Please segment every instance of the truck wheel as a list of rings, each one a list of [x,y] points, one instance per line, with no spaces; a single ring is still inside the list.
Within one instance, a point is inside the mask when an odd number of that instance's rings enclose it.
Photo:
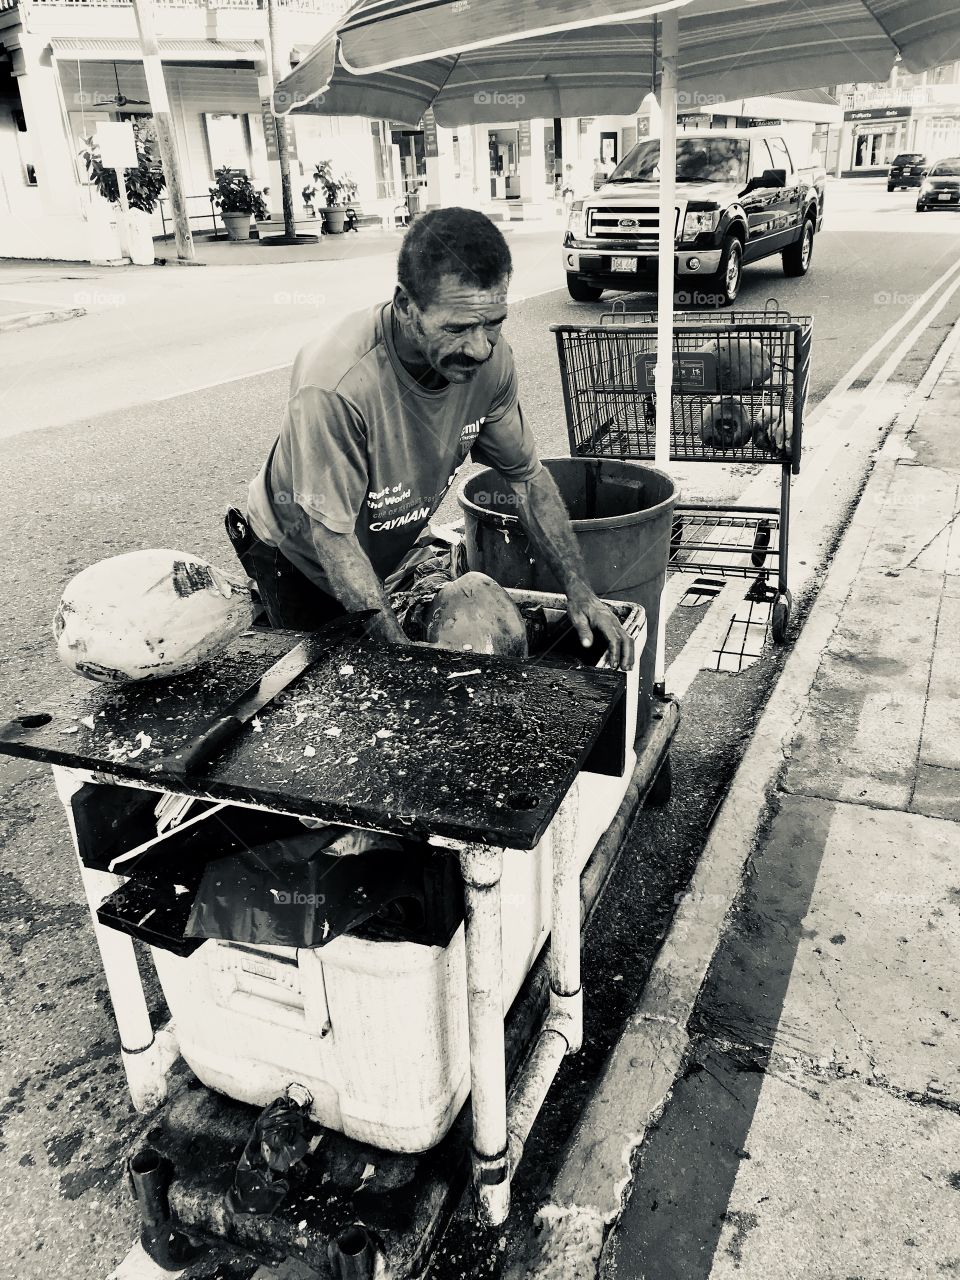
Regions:
[[[789,277],[800,277],[805,275],[809,270],[812,260],[815,229],[813,219],[808,217],[804,222],[801,234],[798,240],[782,253],[782,259],[784,274]]]
[[[604,287],[591,284],[571,275],[567,275],[567,291],[573,300],[580,302],[595,302],[600,300]]]
[[[896,189],[894,185],[889,184],[888,183],[887,188],[888,193],[894,192],[895,188]]]
[[[739,238],[731,233],[724,240],[718,272],[712,277],[710,292],[714,295],[716,307],[730,306],[735,302],[740,290],[742,275],[743,247]]]

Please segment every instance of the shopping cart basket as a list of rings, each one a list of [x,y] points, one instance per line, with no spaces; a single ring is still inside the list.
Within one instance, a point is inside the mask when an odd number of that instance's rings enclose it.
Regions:
[[[684,312],[675,314],[670,442],[670,460],[775,465],[781,468],[779,507],[687,503],[676,505],[669,567],[677,571],[756,578],[750,596],[772,602],[771,625],[775,641],[785,639],[792,603],[787,577],[791,476],[799,473],[803,411],[809,379],[812,320],[769,307],[764,311]],[[656,314],[615,308],[596,325],[551,325],[556,335],[571,455],[653,460],[655,453]],[[777,589],[768,582],[776,570]]]

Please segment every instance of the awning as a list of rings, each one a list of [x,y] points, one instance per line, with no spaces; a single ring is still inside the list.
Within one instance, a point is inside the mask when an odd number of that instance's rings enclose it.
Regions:
[[[160,39],[159,44],[161,58],[166,61],[209,63],[251,62],[265,57],[262,42],[251,40],[179,39]],[[86,37],[57,37],[51,39],[50,46],[55,58],[90,61],[142,61],[142,52],[139,39],[133,38]]]

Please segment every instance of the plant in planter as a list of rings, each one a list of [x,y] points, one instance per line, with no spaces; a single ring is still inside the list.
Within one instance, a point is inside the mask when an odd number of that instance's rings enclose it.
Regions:
[[[231,240],[244,240],[250,238],[251,216],[261,221],[269,216],[264,194],[256,189],[246,173],[223,167],[215,171],[215,185],[210,188],[210,194],[215,205],[220,211]]]
[[[313,185],[308,185],[303,187],[301,197],[305,208],[311,217],[316,217],[316,211],[314,203],[318,189]]]
[[[323,212],[326,231],[336,234],[343,232],[347,208],[357,198],[357,183],[347,175],[336,176],[331,161],[325,160],[317,164],[313,175],[316,186],[315,190],[323,202]]]
[[[153,264],[155,255],[152,236],[147,218],[156,211],[165,183],[163,171],[158,159],[156,141],[148,124],[133,124],[135,146],[138,159],[138,167],[126,169],[123,175],[128,207],[144,217],[130,218],[130,225],[124,229],[125,248],[134,262],[144,265]],[[120,204],[120,195],[117,171],[104,166],[99,146],[91,135],[81,139],[83,144],[80,154],[84,162],[89,181],[103,198],[111,204]]]

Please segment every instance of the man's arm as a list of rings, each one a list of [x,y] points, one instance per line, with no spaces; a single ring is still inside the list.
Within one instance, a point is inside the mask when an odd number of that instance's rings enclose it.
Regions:
[[[312,535],[317,558],[326,575],[331,591],[348,612],[356,612],[371,608],[380,610],[380,617],[371,621],[369,627],[370,633],[390,643],[408,643],[382,585],[370,561],[353,532],[336,534],[318,522],[313,522]]]
[[[613,612],[599,598],[590,586],[578,543],[562,498],[550,473],[543,467],[530,481],[508,481],[518,500],[518,516],[525,531],[560,583],[568,600],[568,613],[584,646],[592,645],[595,631],[603,635],[608,645],[611,665],[626,670],[633,666],[635,658],[635,642],[623,629]]]

